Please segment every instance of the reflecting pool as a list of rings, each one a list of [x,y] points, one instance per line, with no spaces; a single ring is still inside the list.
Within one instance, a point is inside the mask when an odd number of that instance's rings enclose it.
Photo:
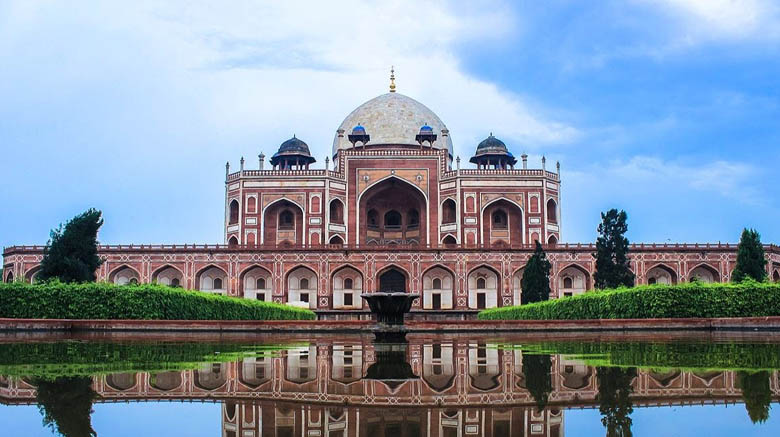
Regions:
[[[177,339],[139,335],[98,335],[74,337],[35,335],[0,338],[0,436],[82,436],[179,435],[239,437],[270,436],[370,436],[576,436],[580,435],[641,436],[706,434],[711,436],[778,435],[780,421],[771,408],[780,398],[780,334],[718,335],[705,334],[677,335],[668,333],[656,336],[646,334],[541,336],[537,335],[409,334],[406,342],[378,343],[369,335],[184,336]]]

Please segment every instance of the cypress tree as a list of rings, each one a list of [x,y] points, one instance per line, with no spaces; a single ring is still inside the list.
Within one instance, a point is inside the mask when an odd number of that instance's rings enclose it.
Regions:
[[[92,388],[92,377],[79,376],[77,377],[60,377],[52,380],[48,379],[34,380],[37,389],[36,398],[39,410],[43,416],[43,423],[53,431],[57,432],[64,437],[89,437],[97,435],[91,424],[91,417],[93,402],[97,397],[97,393]]]
[[[732,282],[740,282],[747,278],[751,278],[760,282],[765,280],[767,275],[765,268],[767,262],[765,258],[763,246],[760,240],[760,235],[756,230],[750,229],[743,229],[738,247],[737,256],[737,264],[732,277]]]
[[[753,373],[746,371],[739,371],[737,374],[737,385],[742,391],[742,396],[745,407],[751,420],[754,424],[765,422],[769,417],[769,411],[771,407],[772,397],[772,392],[770,386],[770,375],[768,371],[760,371]]]
[[[596,262],[595,285],[596,289],[616,288],[622,286],[630,287],[634,286],[635,275],[630,269],[628,257],[628,248],[629,242],[625,235],[627,228],[627,214],[621,210],[611,209],[606,213],[601,213],[602,221],[598,228],[599,236],[596,242]]]
[[[543,411],[548,403],[549,395],[552,391],[551,371],[552,363],[550,354],[537,355],[523,353],[522,358],[522,368],[526,387],[536,402],[538,412]]]
[[[536,248],[534,253],[528,261],[524,269],[521,281],[521,303],[524,304],[549,300],[550,286],[549,275],[551,268],[550,262],[548,261],[540,243],[536,240]]]
[[[632,381],[637,375],[637,368],[597,367],[598,393],[596,398],[599,403],[599,410],[602,415],[601,423],[606,427],[606,437],[629,437],[633,435],[631,430],[632,422],[630,415],[633,411],[633,406],[630,397],[633,391]]]
[[[40,280],[57,279],[63,282],[94,282],[96,278],[96,270],[103,263],[97,253],[97,233],[103,223],[100,210],[90,209],[66,222],[65,227],[61,225],[51,232],[50,239],[45,249],[39,276]]]

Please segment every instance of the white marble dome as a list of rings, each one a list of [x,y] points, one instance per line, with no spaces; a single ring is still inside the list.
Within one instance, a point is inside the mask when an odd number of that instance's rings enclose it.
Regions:
[[[453,151],[451,136],[442,136],[442,130],[447,131],[447,127],[436,114],[423,104],[407,96],[393,91],[374,98],[364,103],[351,112],[340,125],[334,139],[333,146],[333,154],[334,158],[340,150],[348,149],[353,147],[347,138],[353,128],[359,124],[364,127],[366,132],[370,137],[369,145],[410,145],[419,146],[415,139],[422,126],[426,124],[433,128],[433,132],[438,137],[433,147],[448,150],[451,158]]]

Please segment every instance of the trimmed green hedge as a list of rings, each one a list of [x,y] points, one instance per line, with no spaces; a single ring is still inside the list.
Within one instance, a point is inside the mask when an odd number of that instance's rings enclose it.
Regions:
[[[748,280],[740,283],[707,283],[695,282],[676,285],[657,285],[588,292],[580,295],[519,306],[494,308],[482,311],[478,316],[480,320],[557,320],[647,318],[698,318],[780,316],[780,284]]]
[[[82,319],[136,319],[159,320],[308,320],[316,318],[311,310],[279,304],[225,296],[150,284],[121,286],[107,283],[76,283],[70,284],[55,282],[31,284],[16,282],[0,284],[0,318]]]
[[[691,341],[651,342],[641,341],[634,342],[630,341],[608,342],[594,341],[549,341],[524,343],[520,345],[508,344],[499,344],[498,349],[521,349],[524,354],[556,354],[583,361],[592,366],[623,367],[636,367],[644,369],[680,369],[693,371],[714,370],[746,370],[751,371],[780,369],[780,344],[772,343],[748,343],[734,342],[722,343],[705,336],[699,342]]]
[[[139,342],[61,341],[53,342],[0,343],[0,375],[19,377],[52,379],[62,377],[87,376],[110,373],[153,372],[193,369],[201,367],[204,363],[230,362],[241,360],[248,357],[267,357],[278,356],[281,351],[309,343],[273,344],[248,344],[213,342]]]

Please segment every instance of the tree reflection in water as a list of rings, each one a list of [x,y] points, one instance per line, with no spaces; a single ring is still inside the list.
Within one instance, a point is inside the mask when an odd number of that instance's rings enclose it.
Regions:
[[[91,421],[92,405],[97,394],[92,388],[92,377],[60,377],[55,379],[37,379],[32,381],[37,388],[36,400],[40,411],[43,416],[43,423],[54,431],[65,437],[89,437],[98,435],[92,427]]]
[[[552,365],[551,355],[541,355],[523,354],[522,359],[522,366],[526,387],[536,402],[538,411],[541,412],[547,404],[549,395],[552,391],[551,371]]]
[[[770,387],[770,375],[768,371],[761,371],[752,373],[745,371],[739,371],[737,374],[737,384],[742,391],[742,395],[746,409],[750,418],[753,423],[764,423],[769,417],[770,404],[772,395]]]
[[[599,410],[603,417],[601,421],[607,431],[607,437],[628,437],[632,436],[631,426],[632,422],[630,415],[633,411],[630,395],[633,391],[632,382],[637,375],[637,368],[597,367],[598,389],[597,399],[599,403]]]

